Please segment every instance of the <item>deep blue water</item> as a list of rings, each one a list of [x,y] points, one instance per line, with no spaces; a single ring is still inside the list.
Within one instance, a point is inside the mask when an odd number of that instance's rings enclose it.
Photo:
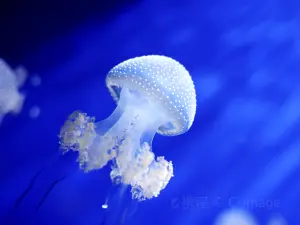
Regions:
[[[116,5],[101,11],[99,6],[92,14],[72,23],[52,23],[53,30],[45,35],[48,21],[42,21],[41,30],[36,39],[29,33],[17,48],[13,45],[11,50],[6,46],[0,56],[13,65],[22,64],[32,73],[39,73],[43,83],[38,87],[32,87],[28,81],[22,89],[27,95],[22,113],[18,116],[7,116],[0,127],[1,154],[0,173],[1,184],[0,193],[0,224],[59,224],[82,225],[110,224],[105,218],[118,218],[119,223],[148,225],[158,224],[181,225],[212,224],[218,214],[224,210],[234,206],[243,206],[254,215],[260,224],[266,224],[269,218],[278,213],[285,217],[289,224],[299,224],[298,216],[300,193],[300,141],[299,137],[300,127],[300,75],[300,30],[300,5],[295,1],[222,0],[204,1],[195,0],[175,1],[144,0],[131,2],[120,7]],[[111,185],[108,168],[86,174],[79,170],[74,153],[59,158],[58,133],[66,117],[73,111],[78,109],[94,116],[99,120],[106,118],[114,110],[115,105],[105,85],[105,76],[113,66],[126,59],[146,54],[163,54],[178,60],[188,69],[194,81],[197,94],[197,111],[194,123],[188,133],[174,137],[155,136],[152,151],[173,161],[175,176],[158,198],[137,204],[129,200],[129,194]],[[28,112],[33,105],[39,106],[42,112],[37,119],[29,119]],[[81,4],[69,4],[69,9],[80,13]],[[101,206],[108,197],[112,203],[106,211]],[[11,45],[19,39],[10,40],[7,36],[6,41]],[[242,199],[256,204],[237,203]],[[94,6],[88,0],[84,9]],[[15,203],[25,191],[24,198]],[[48,190],[45,201],[41,202]]]

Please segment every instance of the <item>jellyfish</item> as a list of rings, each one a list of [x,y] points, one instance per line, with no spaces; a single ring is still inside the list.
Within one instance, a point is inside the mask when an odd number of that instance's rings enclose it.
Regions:
[[[110,176],[113,183],[129,185],[131,189],[132,198],[141,201],[157,197],[166,186],[174,175],[172,161],[168,161],[162,156],[155,157],[152,148],[152,142],[156,133],[165,136],[174,136],[182,134],[188,131],[193,123],[196,111],[196,95],[193,81],[189,73],[181,63],[169,57],[157,55],[149,55],[129,59],[117,65],[109,71],[106,77],[106,84],[112,97],[117,104],[116,108],[110,116],[102,121],[96,122],[94,118],[80,111],[76,111],[69,116],[60,130],[60,147],[63,153],[70,151],[78,152],[78,161],[81,169],[87,172],[102,168],[110,162],[111,168]]]
[[[20,93],[18,89],[23,85],[26,79],[27,75],[26,71],[21,70],[21,67],[18,67],[14,72],[10,67],[4,60],[0,59],[0,123],[6,114],[9,113],[17,114],[21,111],[22,107],[25,97],[24,95]]]
[[[269,219],[267,225],[286,225],[288,224],[286,220],[283,216],[279,214],[276,214],[274,215],[270,218]]]
[[[231,209],[223,212],[218,216],[214,224],[217,225],[257,225],[257,223],[254,217],[248,212],[244,210],[240,209]]]

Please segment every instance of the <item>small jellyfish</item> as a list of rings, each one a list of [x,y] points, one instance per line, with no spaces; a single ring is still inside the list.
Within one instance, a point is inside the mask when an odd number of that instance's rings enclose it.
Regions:
[[[288,224],[284,217],[282,215],[278,214],[277,215],[273,215],[269,220],[267,224],[268,225],[286,225]]]
[[[248,212],[244,210],[240,209],[231,209],[223,212],[218,216],[214,224],[215,225],[257,225],[257,223],[252,215]]]
[[[196,111],[196,95],[194,85],[190,75],[183,65],[169,57],[156,55],[135,57],[119,64],[110,70],[106,78],[106,85],[117,105],[116,109],[107,119],[97,122],[91,117],[84,113],[77,111],[70,115],[61,129],[60,134],[60,145],[63,152],[71,150],[79,153],[78,160],[80,167],[86,172],[104,167],[110,161],[112,170],[110,176],[114,183],[120,183],[131,186],[132,198],[140,201],[157,197],[166,186],[173,175],[173,166],[171,161],[167,161],[163,156],[155,157],[152,148],[152,141],[156,133],[166,136],[175,136],[187,132],[193,123]]]
[[[107,209],[108,207],[108,205],[107,204],[103,204],[102,207],[103,209]]]

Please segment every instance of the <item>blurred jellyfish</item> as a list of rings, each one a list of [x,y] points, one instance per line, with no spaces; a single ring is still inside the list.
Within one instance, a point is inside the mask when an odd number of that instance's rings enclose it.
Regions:
[[[32,86],[37,87],[41,85],[42,81],[41,77],[39,75],[35,74],[36,75],[31,76],[30,81]]]
[[[279,214],[275,215],[273,215],[269,220],[267,224],[268,225],[287,225],[287,222],[284,218],[284,217]]]
[[[231,209],[225,211],[218,216],[214,224],[215,225],[257,225],[256,221],[255,220],[250,213],[247,212],[243,210],[237,209]]]
[[[131,186],[132,199],[143,200],[158,196],[161,190],[165,188],[173,174],[173,166],[171,161],[167,161],[163,156],[155,157],[152,151],[152,141],[156,133],[167,136],[174,136],[187,132],[193,123],[196,111],[196,96],[193,82],[187,70],[178,62],[168,57],[155,55],[149,55],[130,59],[119,64],[110,71],[106,78],[106,84],[117,106],[112,115],[102,121],[95,123],[95,119],[88,116],[84,113],[77,111],[70,115],[60,131],[60,145],[64,152],[71,150],[79,152],[78,160],[81,168],[87,171],[103,168],[110,160],[112,164],[110,176],[114,183],[120,183]]]
[[[39,117],[40,113],[40,107],[39,107],[35,105],[36,106],[32,106],[29,111],[29,117],[33,119],[35,119]]]
[[[16,86],[20,87],[23,86],[26,81],[28,76],[28,72],[26,68],[24,66],[20,65],[21,66],[16,67],[14,71],[14,72],[16,76],[17,83],[18,85]]]
[[[16,114],[20,112],[22,108],[23,102],[25,98],[23,94],[19,93],[18,88],[24,84],[27,74],[25,71],[23,71],[21,67],[16,70],[18,71],[13,71],[6,62],[1,59],[0,60],[0,124],[2,120],[4,116],[4,115],[11,112]]]

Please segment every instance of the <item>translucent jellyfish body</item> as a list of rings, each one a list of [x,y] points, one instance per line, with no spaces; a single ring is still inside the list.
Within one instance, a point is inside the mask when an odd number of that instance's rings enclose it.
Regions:
[[[229,209],[231,210],[227,210],[220,214],[217,218],[214,224],[217,225],[257,225],[257,223],[252,215],[246,211],[239,209]]]
[[[22,108],[23,102],[25,98],[18,90],[19,87],[22,86],[25,81],[27,76],[27,72],[25,70],[23,71],[21,67],[17,68],[16,71],[13,71],[6,62],[1,59],[0,60],[0,124],[2,120],[4,116],[4,115],[11,112],[16,114],[20,112]]]
[[[194,120],[196,109],[196,96],[193,82],[187,70],[178,62],[168,57],[155,55],[149,55],[130,59],[119,64],[110,71],[106,78],[106,84],[117,106],[112,115],[102,121],[98,122],[84,113],[77,111],[70,115],[60,132],[60,141],[61,147],[65,152],[70,150],[77,151],[79,155],[78,160],[82,169],[89,171],[101,168],[111,161],[112,169],[110,175],[113,182],[131,185],[132,198],[142,200],[158,196],[161,190],[165,188],[173,174],[173,166],[171,161],[167,161],[163,156],[155,157],[152,148],[152,140],[156,133],[167,136],[174,136],[184,133],[189,130]]]

